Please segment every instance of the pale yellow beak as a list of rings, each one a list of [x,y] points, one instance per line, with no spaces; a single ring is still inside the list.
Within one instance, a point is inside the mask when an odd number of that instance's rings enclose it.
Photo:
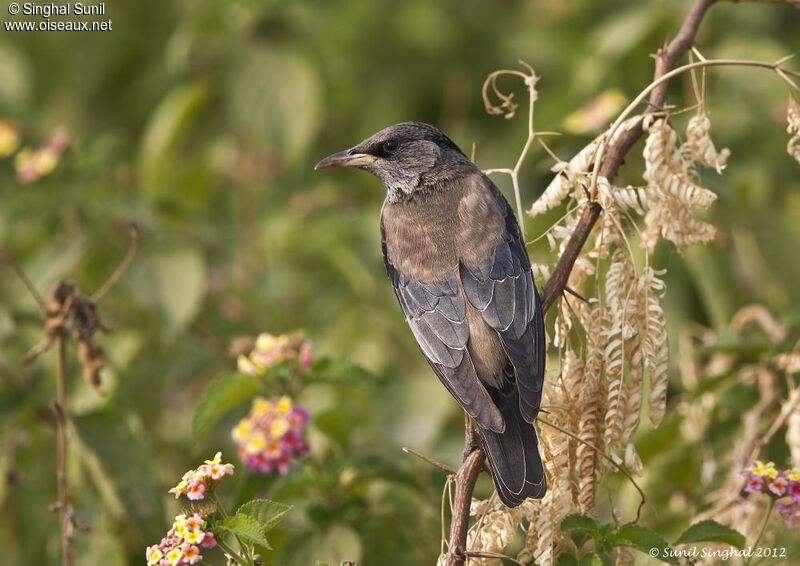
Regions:
[[[361,153],[351,153],[352,150],[346,150],[331,155],[323,159],[315,165],[314,170],[330,167],[356,167],[369,165],[375,162],[378,158],[372,155]]]

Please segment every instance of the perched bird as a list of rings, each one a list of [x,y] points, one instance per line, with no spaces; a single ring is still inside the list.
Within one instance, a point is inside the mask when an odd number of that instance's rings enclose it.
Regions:
[[[473,419],[489,462],[491,475],[501,500],[508,506],[516,507],[529,497],[541,498],[547,489],[535,428],[531,426],[539,411],[544,373],[545,352],[543,314],[520,229],[511,207],[494,183],[484,175],[446,135],[431,125],[409,121],[388,127],[349,149],[321,160],[314,168],[355,167],[370,172],[381,180],[388,191],[381,213],[382,247],[386,269],[403,313],[425,357],[444,386]]]

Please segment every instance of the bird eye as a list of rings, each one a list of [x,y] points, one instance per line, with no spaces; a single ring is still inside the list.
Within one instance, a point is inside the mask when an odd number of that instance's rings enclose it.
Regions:
[[[383,144],[383,150],[387,153],[392,153],[397,150],[398,146],[399,146],[398,142],[394,141],[395,140],[391,140],[386,142]]]

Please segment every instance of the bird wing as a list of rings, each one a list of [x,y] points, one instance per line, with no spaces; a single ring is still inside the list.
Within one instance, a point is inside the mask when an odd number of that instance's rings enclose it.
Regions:
[[[511,207],[496,187],[486,178],[505,217],[505,231],[501,240],[494,248],[486,262],[476,266],[466,265],[462,260],[459,271],[464,292],[469,301],[481,314],[485,322],[498,333],[505,352],[513,366],[519,393],[520,410],[526,421],[533,422],[538,412],[542,393],[545,356],[545,340],[543,314],[540,299],[534,284],[529,260],[517,222]]]
[[[441,382],[471,416],[481,425],[495,432],[502,432],[505,427],[503,418],[484,386],[479,380],[466,346],[469,338],[469,326],[466,314],[466,302],[455,275],[446,282],[434,285],[426,284],[405,275],[395,268],[388,256],[384,229],[381,225],[382,243],[385,265],[399,303],[407,321],[422,351]]]

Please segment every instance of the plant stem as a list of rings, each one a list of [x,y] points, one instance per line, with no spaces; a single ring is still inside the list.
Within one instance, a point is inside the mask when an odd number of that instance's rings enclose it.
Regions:
[[[246,557],[242,559],[237,553],[235,556],[240,563],[244,565],[251,565],[254,563],[253,556],[253,547],[244,543],[238,535],[234,534],[234,537],[239,545],[240,549],[246,554]],[[209,499],[214,503],[217,510],[222,516],[223,518],[227,518],[228,514],[215,493],[213,491],[209,493]]]
[[[65,566],[72,566],[73,560],[71,541],[73,534],[73,522],[68,489],[67,466],[67,418],[66,414],[67,400],[66,367],[66,337],[62,329],[57,338],[58,355],[57,360],[57,400],[54,406],[56,415],[57,441],[57,474],[58,496],[58,511],[60,516],[61,532],[62,562]]]
[[[241,556],[230,547],[226,544],[220,539],[216,542],[224,552],[236,560],[236,562],[242,566],[252,566],[252,562],[248,562],[246,559]]]
[[[775,504],[775,500],[770,496],[764,518],[760,529],[758,535],[755,540],[751,548],[752,549],[757,549],[758,545],[762,538],[764,534],[771,515],[773,509]],[[748,558],[745,562],[746,565],[750,565],[752,562],[752,557],[748,557]]]

